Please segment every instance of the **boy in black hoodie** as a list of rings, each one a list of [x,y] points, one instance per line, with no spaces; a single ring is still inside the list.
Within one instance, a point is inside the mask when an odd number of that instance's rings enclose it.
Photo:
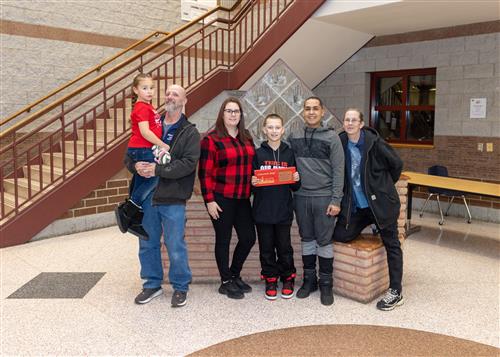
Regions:
[[[300,186],[299,175],[296,171],[293,175],[294,184],[254,187],[259,181],[256,176],[252,176],[252,182],[254,195],[253,208],[253,215],[257,228],[261,266],[261,275],[266,284],[265,297],[270,300],[277,299],[277,292],[278,278],[281,277],[283,285],[280,297],[288,299],[294,296],[294,282],[296,274],[293,258],[293,250],[291,243],[290,231],[293,218],[293,205],[292,190],[297,190]],[[281,139],[284,133],[283,120],[278,114],[270,114],[264,119],[263,131],[267,138],[256,151],[253,163],[253,170],[295,167],[295,160],[294,153],[286,143],[282,143]]]

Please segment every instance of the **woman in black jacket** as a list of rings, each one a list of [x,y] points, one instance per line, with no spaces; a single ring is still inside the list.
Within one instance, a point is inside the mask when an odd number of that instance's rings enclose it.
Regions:
[[[341,209],[333,237],[335,241],[348,242],[356,238],[366,226],[375,223],[378,229],[387,253],[387,258],[389,270],[390,286],[386,294],[377,304],[377,308],[384,310],[391,310],[403,303],[402,287],[403,257],[398,236],[397,225],[400,209],[400,201],[395,185],[399,178],[404,164],[397,154],[378,134],[374,129],[364,127],[363,115],[359,109],[347,109],[343,123],[344,131],[339,135],[344,149],[345,159],[345,173],[344,194],[341,204]]]
[[[283,285],[280,297],[288,299],[294,296],[294,282],[296,270],[294,264],[290,233],[293,216],[293,205],[292,190],[296,190],[300,187],[298,171],[293,176],[294,184],[254,187],[259,181],[256,175],[252,176],[252,181],[254,197],[253,206],[253,216],[256,224],[259,244],[262,278],[266,283],[265,297],[270,300],[276,299],[278,279],[281,278]],[[284,133],[283,119],[275,114],[270,114],[264,119],[263,131],[267,138],[256,151],[253,163],[253,170],[295,167],[295,160],[294,153],[287,144],[280,141]]]

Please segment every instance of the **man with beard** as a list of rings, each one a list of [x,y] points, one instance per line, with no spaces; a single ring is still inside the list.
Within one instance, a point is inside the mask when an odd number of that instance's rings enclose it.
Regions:
[[[130,172],[137,173],[146,178],[158,176],[159,181],[154,191],[148,196],[143,205],[144,216],[142,224],[150,239],[139,239],[139,257],[141,268],[141,277],[144,281],[142,292],[135,299],[136,304],[145,304],[162,294],[163,269],[160,250],[162,232],[169,257],[169,281],[174,290],[171,301],[172,308],[186,305],[187,292],[192,276],[188,261],[187,245],[184,239],[186,212],[186,202],[191,196],[194,184],[196,168],[200,153],[200,136],[194,124],[189,122],[183,112],[183,108],[187,101],[185,89],[177,85],[171,85],[166,89],[165,104],[165,113],[162,118],[163,129],[162,140],[170,146],[171,162],[164,164],[141,162],[134,162],[130,157],[126,156],[125,163]]]

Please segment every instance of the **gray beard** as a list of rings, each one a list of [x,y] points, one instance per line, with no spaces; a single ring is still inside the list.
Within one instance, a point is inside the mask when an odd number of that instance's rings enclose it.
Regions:
[[[167,103],[169,104],[165,104],[165,111],[169,114],[171,115],[176,113],[182,109],[182,106],[179,106],[172,103]]]

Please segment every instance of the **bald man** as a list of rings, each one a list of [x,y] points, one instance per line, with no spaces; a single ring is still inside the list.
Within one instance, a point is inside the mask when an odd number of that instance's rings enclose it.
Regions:
[[[169,281],[174,290],[171,300],[172,308],[186,305],[188,288],[192,276],[188,261],[187,247],[184,237],[186,210],[186,202],[192,195],[195,178],[195,172],[200,153],[200,135],[194,124],[190,123],[182,112],[187,101],[185,89],[180,86],[173,85],[167,88],[165,98],[165,113],[162,117],[163,129],[162,140],[170,146],[171,161],[166,164],[161,164],[142,162],[134,162],[127,155],[125,162],[129,170],[146,178],[155,176],[159,177],[158,185],[148,197],[143,204],[144,215],[142,224],[149,237],[149,240],[139,239],[139,257],[141,268],[141,277],[144,281],[142,291],[135,299],[136,304],[145,304],[162,294],[163,269],[160,250],[162,233],[169,257]]]

